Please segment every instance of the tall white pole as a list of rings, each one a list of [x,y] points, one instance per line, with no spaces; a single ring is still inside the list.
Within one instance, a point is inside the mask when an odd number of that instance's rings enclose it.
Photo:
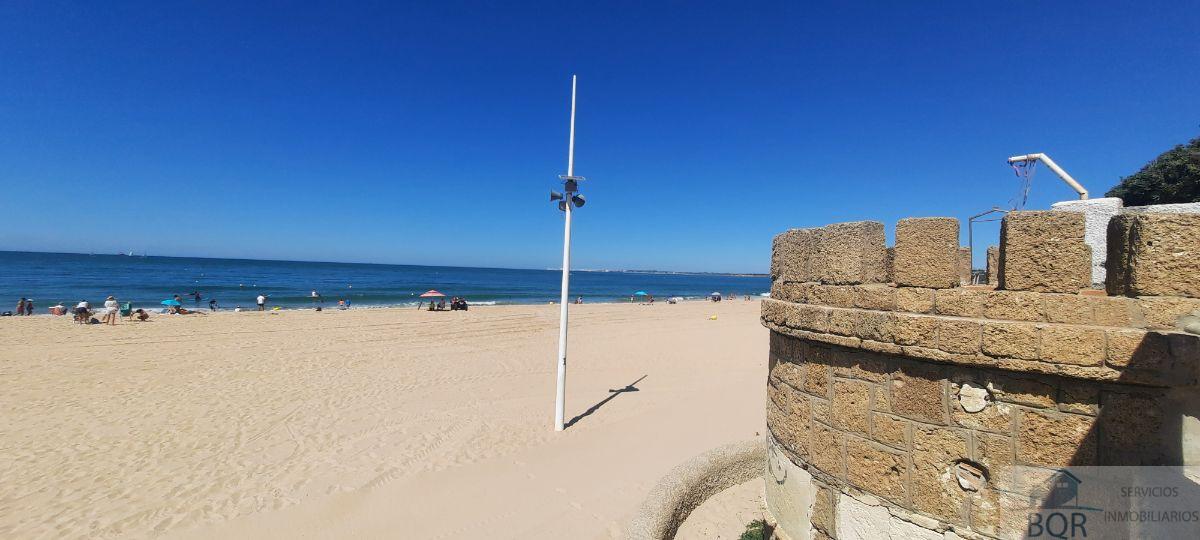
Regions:
[[[559,342],[557,366],[557,387],[555,417],[555,431],[564,431],[567,338],[569,294],[569,285],[572,203],[570,194],[565,195],[565,218],[560,309],[560,321]],[[575,122],[576,78],[573,74],[572,81],[572,89],[568,164],[567,177],[573,177],[573,159]]]

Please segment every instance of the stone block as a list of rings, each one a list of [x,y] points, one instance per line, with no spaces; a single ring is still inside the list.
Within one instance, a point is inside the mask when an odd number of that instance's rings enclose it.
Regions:
[[[893,341],[899,345],[937,348],[937,335],[938,319],[934,317],[922,316],[915,316],[898,313],[893,322]]]
[[[1031,360],[1039,359],[1039,334],[1037,326],[1032,323],[1012,323],[988,322],[983,324],[983,333],[982,352],[988,356],[1017,358]]]
[[[810,419],[791,414],[779,407],[775,401],[769,400],[767,404],[767,428],[778,442],[795,455],[806,459],[809,453]]]
[[[804,388],[804,372],[799,365],[790,361],[778,361],[770,368],[770,377],[790,386],[795,389],[800,390]]]
[[[976,318],[982,317],[984,306],[989,291],[966,289],[939,290],[935,292],[934,308],[935,312],[941,315]]]
[[[862,339],[889,343],[893,342],[893,322],[895,317],[893,313],[889,312],[869,311],[864,311],[859,312],[857,323],[856,336]]]
[[[1109,366],[1120,369],[1129,368],[1151,370],[1163,370],[1169,368],[1172,362],[1169,335],[1158,332],[1147,332],[1139,330],[1110,330],[1106,332],[1107,344],[1107,355],[1106,362]]]
[[[903,502],[906,498],[906,481],[908,474],[908,461],[905,455],[861,438],[851,436],[847,438],[847,481],[854,486],[897,503]]]
[[[987,266],[986,270],[987,276],[987,283],[991,285],[996,285],[998,281],[999,250],[999,246],[989,246],[987,249],[986,262]]]
[[[870,416],[871,424],[871,434],[873,439],[883,444],[902,449],[908,449],[908,429],[909,421],[902,418],[877,412],[873,412]]]
[[[855,297],[854,307],[864,309],[886,311],[892,311],[896,310],[897,302],[897,288],[884,284],[877,284],[875,285],[866,285],[856,286],[853,288]]]
[[[834,533],[836,525],[835,516],[836,500],[833,490],[825,486],[818,486],[816,490],[811,516],[811,524],[816,528],[829,534]]]
[[[1110,221],[1108,263],[1111,274],[1107,282],[1108,294],[1134,296],[1180,296],[1200,299],[1200,214],[1161,214],[1146,213],[1121,215]]]
[[[1139,304],[1135,299],[1120,297],[1103,297],[1101,298],[1092,298],[1093,306],[1093,323],[1097,325],[1125,327],[1134,327],[1140,321],[1144,320],[1139,308]]]
[[[809,453],[812,465],[829,476],[845,480],[845,469],[844,450],[846,435],[820,423],[813,422],[809,440],[822,442],[818,444],[811,445]]]
[[[773,241],[772,247],[771,270],[772,278],[782,281],[791,281],[800,282],[817,281],[818,278],[814,268],[819,254],[819,247],[820,235],[817,229],[791,229],[776,236]]]
[[[1095,418],[1061,413],[1051,413],[1040,411],[1022,411],[1019,417],[1017,448],[1017,455],[1020,462],[1024,464],[1048,467],[1063,467],[1072,465],[1089,466],[1097,464],[1096,436],[1094,428]]]
[[[867,435],[869,431],[868,415],[870,410],[870,404],[872,388],[869,383],[858,381],[842,379],[835,379],[831,407],[833,426],[839,430],[852,432]]]
[[[1097,298],[1075,294],[1042,294],[1041,296],[1044,320],[1055,323],[1080,324],[1092,324],[1094,320],[1094,310]]]
[[[831,366],[836,377],[850,378],[864,380],[876,383],[886,382],[890,377],[890,371],[882,358],[878,355],[850,349],[834,349],[829,352],[828,362]]]
[[[1137,302],[1147,327],[1161,329],[1172,329],[1181,328],[1180,318],[1200,309],[1200,299],[1167,296],[1161,297],[1148,297],[1138,297]]]
[[[1050,408],[1055,406],[1057,390],[1055,386],[1041,381],[1028,378],[996,375],[992,375],[986,383],[987,388],[996,400],[1035,408]]]
[[[945,380],[939,377],[932,368],[919,368],[911,366],[894,373],[890,385],[890,410],[895,414],[923,422],[946,425]]]
[[[1009,489],[1012,485],[1011,469],[1015,463],[1015,450],[1011,437],[1006,434],[974,433],[974,460],[988,470],[991,484],[1001,489]]]
[[[964,354],[977,354],[981,352],[982,328],[981,323],[966,320],[943,318],[938,321],[938,349],[951,353]]]
[[[1099,386],[1089,383],[1066,383],[1060,388],[1058,408],[1064,412],[1094,416],[1099,413]]]
[[[827,398],[831,387],[831,374],[829,366],[823,364],[811,362],[806,362],[800,365],[804,372],[804,391],[810,394],[821,397]]]
[[[966,246],[962,246],[957,249],[958,260],[957,269],[961,285],[972,285],[972,273],[973,267],[972,254],[970,248]]]
[[[968,429],[1007,434],[1011,433],[1017,407],[1005,403],[987,399],[983,408],[974,412],[965,408],[965,401],[957,395],[964,390],[962,385],[954,384],[951,389],[952,397],[950,408],[950,417],[954,424]]]
[[[983,309],[983,317],[991,319],[1025,321],[1039,321],[1043,320],[1042,294],[1029,292],[1013,291],[991,291],[986,294]]]
[[[968,447],[966,434],[962,430],[917,425],[913,427],[912,477],[911,498],[912,504],[917,510],[952,523],[960,523],[964,521],[966,494],[959,486],[951,469],[956,461],[967,458]]]
[[[1172,435],[1162,432],[1166,416],[1159,398],[1149,393],[1139,392],[1105,392],[1102,396],[1102,413],[1099,418],[1100,430],[1100,465],[1143,466],[1167,465],[1166,447],[1172,445],[1168,438]],[[1177,439],[1173,444],[1177,449],[1179,443]]]
[[[861,311],[856,309],[850,309],[830,308],[831,310],[828,328],[829,333],[844,336],[851,336],[855,335],[857,327],[858,316]]]
[[[871,221],[862,221],[828,225],[820,228],[820,254],[817,265],[819,280],[824,283],[849,285],[869,283],[884,283],[886,279],[885,259],[886,253],[883,223]]]
[[[846,308],[854,308],[855,295],[853,287],[848,286],[822,285],[817,284],[810,290],[808,303],[813,304],[833,307]]]
[[[1084,215],[1073,212],[1015,211],[1007,214],[1002,221],[999,257],[999,289],[1043,292],[1076,292],[1091,284],[1091,249],[1084,241]]]
[[[934,289],[909,287],[898,287],[896,290],[896,310],[899,311],[915,313],[928,313],[932,311],[934,307]]]
[[[900,220],[897,224],[895,234],[896,239],[894,269],[894,278],[897,285],[933,288],[948,288],[958,286],[960,282],[958,274],[959,221],[954,218],[910,218]]]
[[[830,314],[830,309],[825,307],[802,304],[790,304],[787,311],[786,325],[790,327],[820,333],[825,333],[828,328],[828,322]]]
[[[814,397],[810,399],[811,414],[812,414],[812,422],[820,422],[829,425],[832,421],[830,403],[828,399],[823,399]]]
[[[894,283],[894,269],[895,251],[894,247],[887,247],[885,255],[885,278],[887,283]]]
[[[1102,365],[1105,359],[1105,336],[1103,330],[1093,328],[1070,325],[1041,325],[1040,338],[1041,344],[1040,355],[1042,361],[1059,364],[1068,364],[1082,366],[1097,366]]]

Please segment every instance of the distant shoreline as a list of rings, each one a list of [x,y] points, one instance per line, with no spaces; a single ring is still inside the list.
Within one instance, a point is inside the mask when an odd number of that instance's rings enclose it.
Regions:
[[[9,254],[25,254],[105,257],[136,259],[144,258],[155,259],[165,259],[285,263],[345,265],[421,268],[442,268],[496,270],[545,271],[561,272],[561,268],[530,268],[475,266],[379,263],[344,261],[295,260],[283,259],[256,259],[240,257],[221,257],[157,255],[114,253],[90,253],[47,251],[0,250],[0,255]],[[722,272],[683,271],[624,269],[578,269],[572,269],[572,272],[613,273],[660,275],[682,275],[740,277],[769,277],[768,273]]]

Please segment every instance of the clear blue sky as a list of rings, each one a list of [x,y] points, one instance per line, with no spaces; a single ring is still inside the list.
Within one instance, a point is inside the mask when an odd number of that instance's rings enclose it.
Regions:
[[[394,2],[328,6],[258,2],[256,7],[218,7],[196,4],[16,1],[0,8],[0,249],[99,252],[135,250],[158,254],[543,268],[559,265],[562,219],[545,197],[565,170],[569,77],[580,75],[576,174],[586,175],[589,204],[576,215],[575,267],[764,272],[772,236],[786,228],[862,219],[893,222],[905,216],[966,216],[1013,198],[1018,185],[1004,157],[1046,151],[1098,196],[1162,151],[1200,134],[1200,15],[1194,3],[1015,2],[1011,3],[855,3],[548,2],[537,4],[431,2],[426,8]],[[1041,167],[1028,206],[1040,209],[1073,193]]]

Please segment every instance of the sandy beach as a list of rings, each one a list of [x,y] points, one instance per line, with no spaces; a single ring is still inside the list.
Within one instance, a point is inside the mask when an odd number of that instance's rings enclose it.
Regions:
[[[0,374],[5,388],[0,394],[0,538],[98,538],[111,537],[223,538],[613,538],[650,488],[671,467],[715,446],[761,436],[767,335],[758,321],[759,302],[736,301],[671,305],[601,304],[573,306],[566,417],[578,419],[563,433],[552,432],[557,310],[555,306],[487,306],[464,312],[428,312],[411,309],[221,313],[205,316],[156,316],[148,323],[121,322],[117,327],[73,325],[69,318],[32,317],[0,319]]]

